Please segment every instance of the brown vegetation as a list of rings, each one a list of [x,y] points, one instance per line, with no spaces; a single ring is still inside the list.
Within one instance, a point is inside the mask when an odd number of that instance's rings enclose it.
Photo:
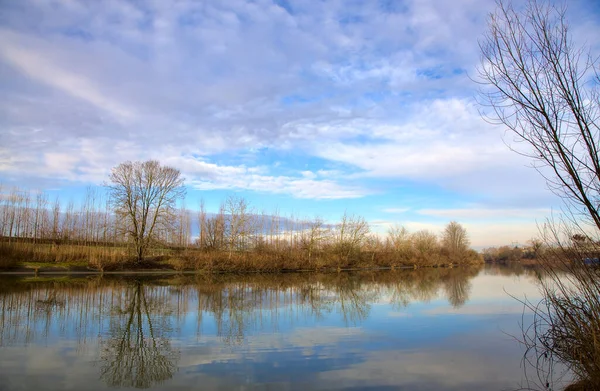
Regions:
[[[136,268],[168,268],[178,270],[198,270],[210,272],[236,272],[253,271],[270,272],[290,270],[336,270],[358,268],[394,268],[406,266],[436,266],[477,263],[482,262],[481,257],[468,247],[466,230],[453,221],[441,238],[427,230],[411,233],[402,227],[391,228],[386,236],[373,234],[365,218],[345,213],[338,224],[328,224],[318,218],[310,220],[255,212],[242,197],[229,197],[222,204],[217,213],[207,213],[202,204],[198,213],[197,237],[192,238],[191,212],[183,208],[175,210],[171,206],[168,213],[169,221],[158,225],[149,233],[132,235],[132,219],[122,218],[108,207],[113,203],[97,190],[89,188],[79,209],[71,202],[64,209],[58,199],[50,205],[47,195],[41,193],[32,198],[30,193],[16,189],[0,195],[0,268],[14,267],[23,262],[41,262],[103,271]],[[140,261],[140,247],[143,255]]]

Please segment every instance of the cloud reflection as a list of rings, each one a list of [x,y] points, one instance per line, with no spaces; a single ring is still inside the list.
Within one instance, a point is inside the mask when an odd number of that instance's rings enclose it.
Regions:
[[[39,387],[38,381],[25,375],[32,371],[39,378],[51,378],[57,389],[66,384],[81,388],[127,387],[161,389],[187,388],[200,384],[207,389],[227,389],[245,387],[299,389],[380,389],[404,387],[427,390],[474,389],[488,385],[506,386],[520,372],[518,344],[508,342],[506,332],[516,332],[521,313],[504,298],[486,297],[485,286],[521,286],[524,290],[533,289],[524,269],[506,277],[494,269],[435,269],[360,273],[292,274],[281,276],[158,276],[142,278],[2,279],[0,286],[0,377],[18,378],[22,386],[49,389],[55,386]],[[17,381],[3,382],[9,390],[16,388]]]

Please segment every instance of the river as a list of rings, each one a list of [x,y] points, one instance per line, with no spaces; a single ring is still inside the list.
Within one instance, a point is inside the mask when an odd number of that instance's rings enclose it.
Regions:
[[[522,334],[521,325],[531,323],[532,316],[516,298],[538,302],[540,297],[532,270],[487,266],[472,268],[444,268],[393,271],[316,274],[177,276],[156,276],[0,277],[0,390],[103,390],[111,388],[148,388],[154,390],[489,390],[517,389],[528,384],[522,361],[524,349],[518,341]]]

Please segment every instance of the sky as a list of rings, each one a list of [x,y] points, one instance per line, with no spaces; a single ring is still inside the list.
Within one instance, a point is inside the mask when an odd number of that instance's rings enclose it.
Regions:
[[[478,41],[485,32],[488,14],[496,7],[493,0],[382,0],[362,1],[278,0],[176,1],[0,0],[0,183],[77,200],[88,186],[103,186],[111,168],[125,161],[156,159],[181,170],[187,184],[186,208],[194,210],[202,198],[209,210],[217,211],[219,203],[231,194],[246,198],[255,210],[336,221],[346,212],[366,217],[375,232],[385,232],[390,225],[400,224],[412,231],[426,228],[438,233],[452,219],[466,226],[474,248],[525,242],[537,234],[539,224],[562,205],[527,159],[513,152],[515,140],[504,128],[485,122],[477,102],[476,70],[480,60]],[[575,41],[596,46],[600,23],[600,6],[593,0],[568,1]]]

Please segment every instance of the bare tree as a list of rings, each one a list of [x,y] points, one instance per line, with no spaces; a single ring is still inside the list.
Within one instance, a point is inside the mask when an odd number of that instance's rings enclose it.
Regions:
[[[520,152],[532,158],[535,166],[546,180],[551,190],[560,196],[572,207],[576,217],[586,219],[600,229],[599,195],[600,191],[600,130],[598,122],[599,106],[598,84],[600,80],[598,60],[584,49],[575,46],[570,36],[564,8],[559,8],[540,1],[530,0],[525,10],[519,13],[510,5],[499,0],[497,11],[490,17],[488,34],[480,44],[482,55],[482,64],[479,70],[480,79],[485,87],[482,91],[483,102],[491,108],[490,119],[509,128],[518,141],[526,143],[530,148]]]
[[[5,199],[5,203],[3,217],[4,225],[6,225],[4,235],[8,236],[9,244],[12,240],[13,236],[17,236],[14,233],[14,229],[16,218],[18,201],[17,203],[18,195],[17,189],[13,189],[10,193],[6,195]]]
[[[409,232],[405,227],[398,225],[394,225],[388,229],[387,242],[391,247],[396,257],[402,260],[408,260],[412,258],[412,247],[411,236]]]
[[[307,255],[307,260],[309,264],[311,263],[313,254],[317,250],[321,243],[321,242],[325,240],[329,233],[329,230],[322,219],[317,217],[312,221],[308,223],[308,227],[302,230],[301,243],[302,248],[306,251]]]
[[[52,210],[52,220],[51,224],[52,226],[51,237],[53,241],[57,242],[60,238],[60,222],[61,208],[59,200],[57,196],[53,205]]]
[[[577,234],[594,238],[596,257],[600,252],[598,241],[600,234],[600,145],[599,108],[600,64],[587,48],[576,45],[572,39],[566,17],[566,9],[545,1],[530,0],[522,11],[505,2],[498,1],[497,11],[490,16],[488,33],[481,42],[482,64],[479,70],[484,104],[491,109],[491,120],[507,127],[519,142],[523,142],[527,149],[518,151],[530,157],[552,191],[566,201],[563,218],[547,221],[544,233],[548,248],[543,257],[547,279],[541,280],[543,299],[541,303],[527,303],[536,315],[531,328],[524,333],[524,341],[533,357],[532,361],[542,384],[551,382],[551,360],[556,359],[566,364],[582,382],[580,389],[600,389],[600,346],[597,342],[600,334],[600,279],[596,269],[585,266],[582,258],[586,255],[573,246],[570,239]],[[568,274],[559,273],[553,265],[560,265]],[[540,363],[550,363],[550,368],[544,368]]]
[[[244,198],[233,196],[229,196],[225,201],[224,206],[224,210],[227,215],[228,222],[226,226],[226,231],[229,253],[229,258],[231,258],[233,251],[237,249],[243,249],[246,244],[246,239],[250,233],[250,215],[248,203]]]
[[[47,221],[47,203],[48,205],[47,195],[41,192],[36,195],[36,203],[35,210],[34,225],[33,242],[42,237],[45,231],[45,224]]]
[[[205,208],[204,200],[202,198],[200,201],[198,215],[198,229],[199,233],[197,243],[200,248],[203,249],[207,246],[206,242],[207,236],[207,216]]]
[[[422,264],[437,264],[439,252],[439,245],[437,236],[433,233],[427,230],[421,230],[411,234],[411,240],[416,258],[415,260]]]
[[[337,226],[334,237],[335,244],[339,253],[345,258],[347,264],[350,260],[351,255],[360,252],[361,247],[370,231],[370,227],[364,218],[359,216],[349,215],[345,212],[340,223]]]
[[[124,162],[113,168],[109,178],[110,182],[107,186],[110,192],[112,205],[116,215],[127,222],[127,233],[134,246],[138,263],[142,260],[146,251],[154,239],[155,232],[159,229],[172,227],[176,202],[185,195],[184,181],[179,170],[168,166],[163,166],[157,161],[152,160],[144,162]]]
[[[451,261],[459,261],[465,257],[469,248],[470,242],[466,229],[461,225],[453,220],[445,228],[442,235],[442,246],[445,251],[446,250]]]
[[[225,243],[225,214],[223,205],[221,205],[219,211],[217,215],[206,219],[205,232],[203,238],[205,242],[204,247],[211,250],[219,250],[223,248]]]

